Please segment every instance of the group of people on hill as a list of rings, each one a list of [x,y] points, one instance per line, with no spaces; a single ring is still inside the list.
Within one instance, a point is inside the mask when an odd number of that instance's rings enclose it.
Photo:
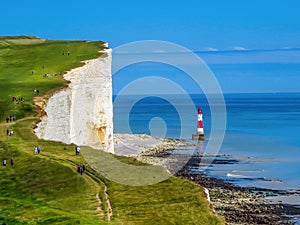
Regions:
[[[14,135],[14,131],[12,130],[7,129],[6,132],[7,136],[13,136]]]
[[[48,78],[52,75],[50,73],[46,73],[42,75],[44,76],[42,77]],[[37,89],[33,90],[34,94],[38,94],[39,92],[39,90],[35,90]],[[36,72],[33,70],[31,70],[30,73],[32,75]],[[41,68],[42,68],[44,71],[45,67],[43,64]],[[57,74],[53,74],[53,76],[57,76]]]
[[[39,94],[39,90],[38,89],[34,89],[33,92],[35,94]]]
[[[77,172],[81,174],[79,175],[81,175],[85,172],[86,168],[85,164],[83,162],[81,165],[77,165]],[[80,154],[80,147],[77,145],[75,148],[75,154],[78,155]]]
[[[57,73],[59,74],[56,73],[52,74],[52,75],[48,73],[43,75],[44,78],[50,78],[52,76],[56,76],[61,75],[61,72]]]
[[[7,161],[5,158],[2,163],[2,164],[5,168],[7,165]],[[11,158],[10,161],[10,165],[13,166],[14,166],[14,159]]]
[[[43,77],[48,78],[52,75],[48,73],[46,74],[44,74]]]
[[[34,154],[40,154],[41,148],[40,146],[34,146]]]
[[[6,117],[6,123],[12,122],[15,121],[15,115],[14,114],[10,114],[10,115]],[[6,132],[7,136],[13,136],[14,135],[14,131],[12,130],[7,129]]]
[[[77,172],[81,174],[79,175],[81,175],[85,172],[86,168],[85,164],[83,162],[81,165],[77,165]]]
[[[15,121],[15,116],[16,115],[12,114],[11,115],[6,117],[6,123],[12,122]]]
[[[68,49],[67,54],[68,55],[70,55],[70,51]],[[62,55],[65,55],[65,52],[62,52]]]
[[[19,97],[13,96],[12,99],[12,101],[16,103],[17,104],[25,102],[24,101],[23,97]]]

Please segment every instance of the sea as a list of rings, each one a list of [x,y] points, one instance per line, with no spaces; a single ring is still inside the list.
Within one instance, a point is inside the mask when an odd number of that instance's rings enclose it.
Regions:
[[[239,53],[203,53],[212,64],[211,68],[216,75],[221,87],[226,90],[232,85],[238,86],[234,93],[223,93],[224,104],[220,101],[208,101],[213,98],[210,94],[199,93],[195,94],[188,94],[172,93],[163,95],[149,94],[127,94],[120,97],[118,92],[127,84],[141,76],[151,76],[165,74],[169,80],[174,75],[174,82],[178,82],[177,78],[182,73],[172,68],[163,68],[160,64],[146,63],[142,65],[137,65],[135,69],[126,68],[121,72],[128,77],[124,80],[117,78],[113,79],[114,85],[114,133],[135,133],[175,139],[184,139],[191,142],[192,134],[196,134],[197,126],[197,108],[201,106],[203,113],[203,119],[205,135],[205,140],[201,145],[200,151],[207,153],[211,151],[216,154],[236,159],[237,163],[227,164],[213,164],[204,169],[199,166],[199,172],[203,172],[209,176],[231,181],[240,186],[265,188],[289,192],[292,195],[270,197],[274,202],[279,201],[289,204],[300,205],[300,92],[294,91],[285,91],[281,89],[290,82],[293,87],[298,88],[300,83],[293,83],[299,80],[300,68],[299,62],[293,56],[293,62],[289,62],[289,55],[300,56],[300,51],[298,49],[291,51],[281,50],[275,51]],[[243,80],[250,85],[257,83],[257,91],[251,91],[246,83],[237,84]],[[221,103],[226,111],[215,111],[214,107]],[[231,74],[228,79],[235,77],[231,83],[223,77],[222,71],[226,74]],[[217,149],[205,149],[209,144],[217,142],[221,145],[213,145]],[[225,120],[225,126],[218,124],[218,119]],[[185,89],[189,81],[184,81],[181,85]],[[233,63],[237,58],[244,63],[238,64]],[[278,80],[271,85],[273,78]],[[216,62],[215,59],[221,59],[222,62]],[[280,81],[285,76],[288,80]],[[214,129],[220,132],[215,135]],[[248,90],[244,94],[242,90]],[[178,151],[184,152],[183,148]],[[127,78],[132,75],[131,80]],[[226,60],[226,65],[222,63]],[[265,62],[266,57],[269,61]]]
[[[225,94],[226,114],[226,127],[223,140],[220,148],[217,154],[224,155],[231,155],[232,158],[236,159],[240,162],[236,164],[217,165],[207,168],[206,174],[220,178],[233,180],[238,184],[242,186],[252,186],[265,188],[300,191],[300,93],[263,93],[257,94]],[[129,96],[124,97],[123,105],[119,103],[114,107],[114,133],[129,133],[125,125],[127,121],[130,128],[130,133],[141,134],[146,134],[159,137],[163,137],[175,139],[184,139],[190,141],[193,133],[196,133],[197,125],[197,113],[195,108],[194,115],[188,115],[190,119],[186,120],[186,124],[182,124],[181,115],[177,112],[175,107],[170,103],[170,99],[177,103],[181,101],[183,107],[186,107],[186,96],[174,95],[168,96],[164,99],[160,97],[150,96],[137,101],[126,118],[123,110],[135,96]],[[205,146],[213,136],[210,136],[211,122],[211,117],[210,106],[206,100],[205,95],[190,95],[196,106],[202,106],[204,127],[206,139],[203,143],[203,151],[205,151]],[[182,126],[190,127],[188,134],[181,134]]]

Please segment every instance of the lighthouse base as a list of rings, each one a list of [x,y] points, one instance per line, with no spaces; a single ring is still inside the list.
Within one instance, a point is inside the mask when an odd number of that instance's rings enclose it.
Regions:
[[[193,134],[192,136],[192,140],[205,140],[205,138],[204,134]]]

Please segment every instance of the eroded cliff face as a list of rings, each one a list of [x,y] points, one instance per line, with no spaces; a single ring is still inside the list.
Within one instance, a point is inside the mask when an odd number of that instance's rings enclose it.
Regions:
[[[36,125],[35,133],[39,138],[47,140],[59,141],[67,144],[74,143],[78,145],[87,146],[113,153],[114,152],[113,143],[113,120],[112,97],[112,86],[111,65],[112,55],[111,49],[106,49],[104,56],[99,58],[85,61],[85,65],[81,67],[73,69],[63,76],[65,79],[71,81],[68,87],[56,93],[48,99],[44,107],[45,115],[41,117],[41,122]]]

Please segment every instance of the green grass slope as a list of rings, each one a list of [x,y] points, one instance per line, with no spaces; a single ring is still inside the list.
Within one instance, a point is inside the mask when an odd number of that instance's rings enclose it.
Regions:
[[[40,97],[55,89],[63,87],[66,83],[60,75],[44,78],[42,74],[62,74],[70,69],[81,65],[81,61],[100,56],[99,50],[103,49],[102,42],[53,41],[41,40],[34,37],[1,37],[0,43],[0,161],[7,160],[7,167],[0,165],[0,223],[5,222],[9,225],[30,224],[86,224],[182,224],[225,224],[222,220],[212,213],[212,210],[205,198],[202,188],[192,183],[173,177],[163,182],[153,185],[141,187],[134,187],[122,185],[108,180],[93,169],[82,155],[75,156],[74,146],[50,141],[39,140],[33,133],[33,128],[38,120],[35,116],[33,97],[38,96],[31,91],[38,88]],[[76,172],[76,165],[84,162],[87,166],[87,170],[82,176]],[[131,164],[142,165],[133,159],[124,157],[119,159],[126,163]],[[6,123],[5,118],[13,113],[18,121]],[[40,145],[42,149],[40,155],[34,155],[33,145]],[[19,104],[11,100],[13,96],[22,97],[25,102]],[[107,194],[112,207],[112,218],[108,221],[109,208]],[[106,153],[102,152],[95,156],[100,161],[105,158]],[[7,129],[14,131],[14,135],[10,137],[5,134]],[[8,162],[12,157],[15,162],[13,166]],[[84,154],[89,154],[92,149],[87,149]],[[98,193],[99,199],[95,198]],[[70,56],[66,53],[70,51]]]
[[[100,55],[99,50],[103,49],[103,48],[100,42],[82,42],[50,41],[45,41],[42,43],[38,43],[34,42],[32,45],[11,44],[0,47],[0,120],[2,121],[8,114],[15,114],[18,120],[26,116],[32,115],[33,111],[32,97],[34,96],[33,89],[38,89],[41,95],[45,94],[49,91],[62,86],[66,83],[62,78],[61,75],[72,68],[80,66],[82,60],[94,58]],[[22,104],[12,104],[12,96],[21,97],[26,101]],[[45,74],[57,74],[57,76],[51,76],[49,79],[42,76]],[[66,54],[70,50],[70,55]],[[35,39],[25,39],[28,40],[37,40]],[[18,40],[25,40],[22,38]]]

